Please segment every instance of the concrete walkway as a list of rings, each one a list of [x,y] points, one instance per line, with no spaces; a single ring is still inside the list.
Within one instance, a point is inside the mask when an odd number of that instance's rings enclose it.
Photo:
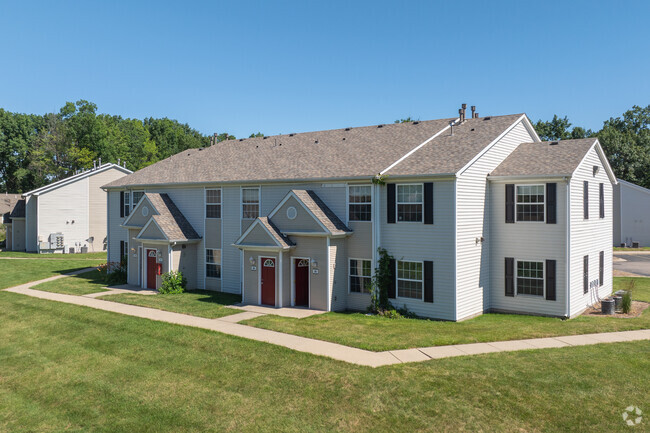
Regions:
[[[250,311],[217,319],[209,319],[155,309],[106,301],[86,296],[76,296],[47,292],[31,289],[34,285],[68,276],[62,275],[13,287],[5,290],[11,292],[48,300],[69,303],[141,318],[187,326],[191,326],[215,331],[230,335],[278,345],[294,350],[327,357],[337,360],[364,366],[376,367],[409,362],[418,362],[451,357],[499,352],[552,348],[645,340],[650,340],[650,330],[642,330],[530,339],[431,347],[380,352],[373,352],[329,342],[262,329],[234,323],[238,316],[245,315],[249,318],[259,313]],[[82,270],[67,275],[72,275],[88,271]]]

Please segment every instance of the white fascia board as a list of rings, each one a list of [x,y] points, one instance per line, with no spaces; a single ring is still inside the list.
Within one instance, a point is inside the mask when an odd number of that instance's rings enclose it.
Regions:
[[[551,175],[521,175],[499,176],[487,176],[488,181],[495,183],[504,183],[510,181],[524,181],[529,182],[538,181],[542,182],[557,181],[565,181],[571,178],[573,174],[555,174]]]
[[[241,250],[245,250],[266,251],[272,251],[276,252],[283,251],[288,251],[292,248],[286,248],[278,246],[278,247],[271,246],[251,245],[242,245],[232,244],[230,245]]]
[[[598,155],[612,184],[615,185],[617,184],[617,180],[613,171],[607,159],[597,138],[595,138],[593,144],[585,154],[580,162],[574,171],[574,173],[579,169],[588,157],[590,152],[595,148]]]
[[[326,234],[333,234],[313,213],[294,192],[295,191],[291,190],[271,212],[268,216],[270,220],[288,200],[292,196],[303,208],[318,224],[322,228]]]
[[[516,120],[505,130],[496,138],[482,150],[476,155],[462,168],[456,173],[456,176],[460,176],[467,170],[479,159],[493,147],[499,141],[508,133],[518,124],[524,119],[526,119],[526,115],[524,114]]]
[[[650,194],[650,189],[645,188],[639,185],[620,179],[617,178],[617,182],[623,186],[626,186],[634,189],[640,192],[647,193],[645,194]]]
[[[108,170],[112,168],[118,169],[128,175],[132,173],[131,171],[115,164],[106,164],[100,168],[80,173],[44,186],[22,194],[23,198],[31,195],[35,195],[37,196],[66,185],[91,176]]]
[[[141,236],[152,223],[155,224],[158,229],[163,235],[166,239],[165,242],[170,242],[170,241],[165,233],[159,225],[154,219],[155,218],[150,218],[149,220],[141,230],[136,237],[136,239],[143,239]]]
[[[523,123],[525,127],[528,131],[533,137],[535,142],[541,142],[541,140],[528,116],[524,114],[524,121]]]
[[[145,193],[140,200],[136,207],[132,209],[129,215],[123,223],[122,226],[128,226],[131,218],[135,215],[137,210],[139,210],[143,202],[145,201],[141,199],[145,197],[147,201],[151,207],[155,212],[155,213],[151,212],[150,220],[153,215],[160,214],[160,213],[150,201],[147,197]]]
[[[240,244],[253,229],[256,226],[261,226],[267,234],[276,244],[278,248],[282,248],[282,246],[277,240],[274,235],[270,232],[264,224],[262,224],[260,219],[256,218],[251,224],[248,228],[233,245],[238,246],[236,245]]]

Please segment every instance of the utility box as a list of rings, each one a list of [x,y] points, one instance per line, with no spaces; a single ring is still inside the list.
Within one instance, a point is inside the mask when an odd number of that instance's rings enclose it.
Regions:
[[[50,249],[64,249],[64,236],[63,234],[59,232],[60,233],[54,233],[50,234],[49,238],[50,244]]]

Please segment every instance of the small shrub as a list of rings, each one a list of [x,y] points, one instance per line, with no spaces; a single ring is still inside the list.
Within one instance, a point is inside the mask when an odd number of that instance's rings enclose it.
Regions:
[[[99,266],[97,269],[100,273],[104,282],[108,285],[119,285],[127,283],[127,268],[126,261],[124,260],[119,262],[108,262]]]
[[[181,274],[183,273],[175,271],[171,271],[162,275],[162,284],[159,290],[159,293],[164,294],[178,294],[184,292],[187,284],[187,279]]]
[[[623,294],[622,299],[621,308],[623,313],[625,314],[629,314],[630,310],[631,312],[632,300],[631,295],[629,290]]]

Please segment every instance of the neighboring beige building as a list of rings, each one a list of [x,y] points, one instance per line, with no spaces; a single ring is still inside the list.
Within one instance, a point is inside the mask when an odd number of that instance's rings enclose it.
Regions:
[[[8,237],[7,250],[48,253],[77,252],[85,251],[92,252],[106,251],[107,247],[106,231],[107,223],[107,196],[100,186],[130,174],[130,170],[116,164],[109,163],[22,194],[23,199],[18,202],[9,216],[11,233]]]

